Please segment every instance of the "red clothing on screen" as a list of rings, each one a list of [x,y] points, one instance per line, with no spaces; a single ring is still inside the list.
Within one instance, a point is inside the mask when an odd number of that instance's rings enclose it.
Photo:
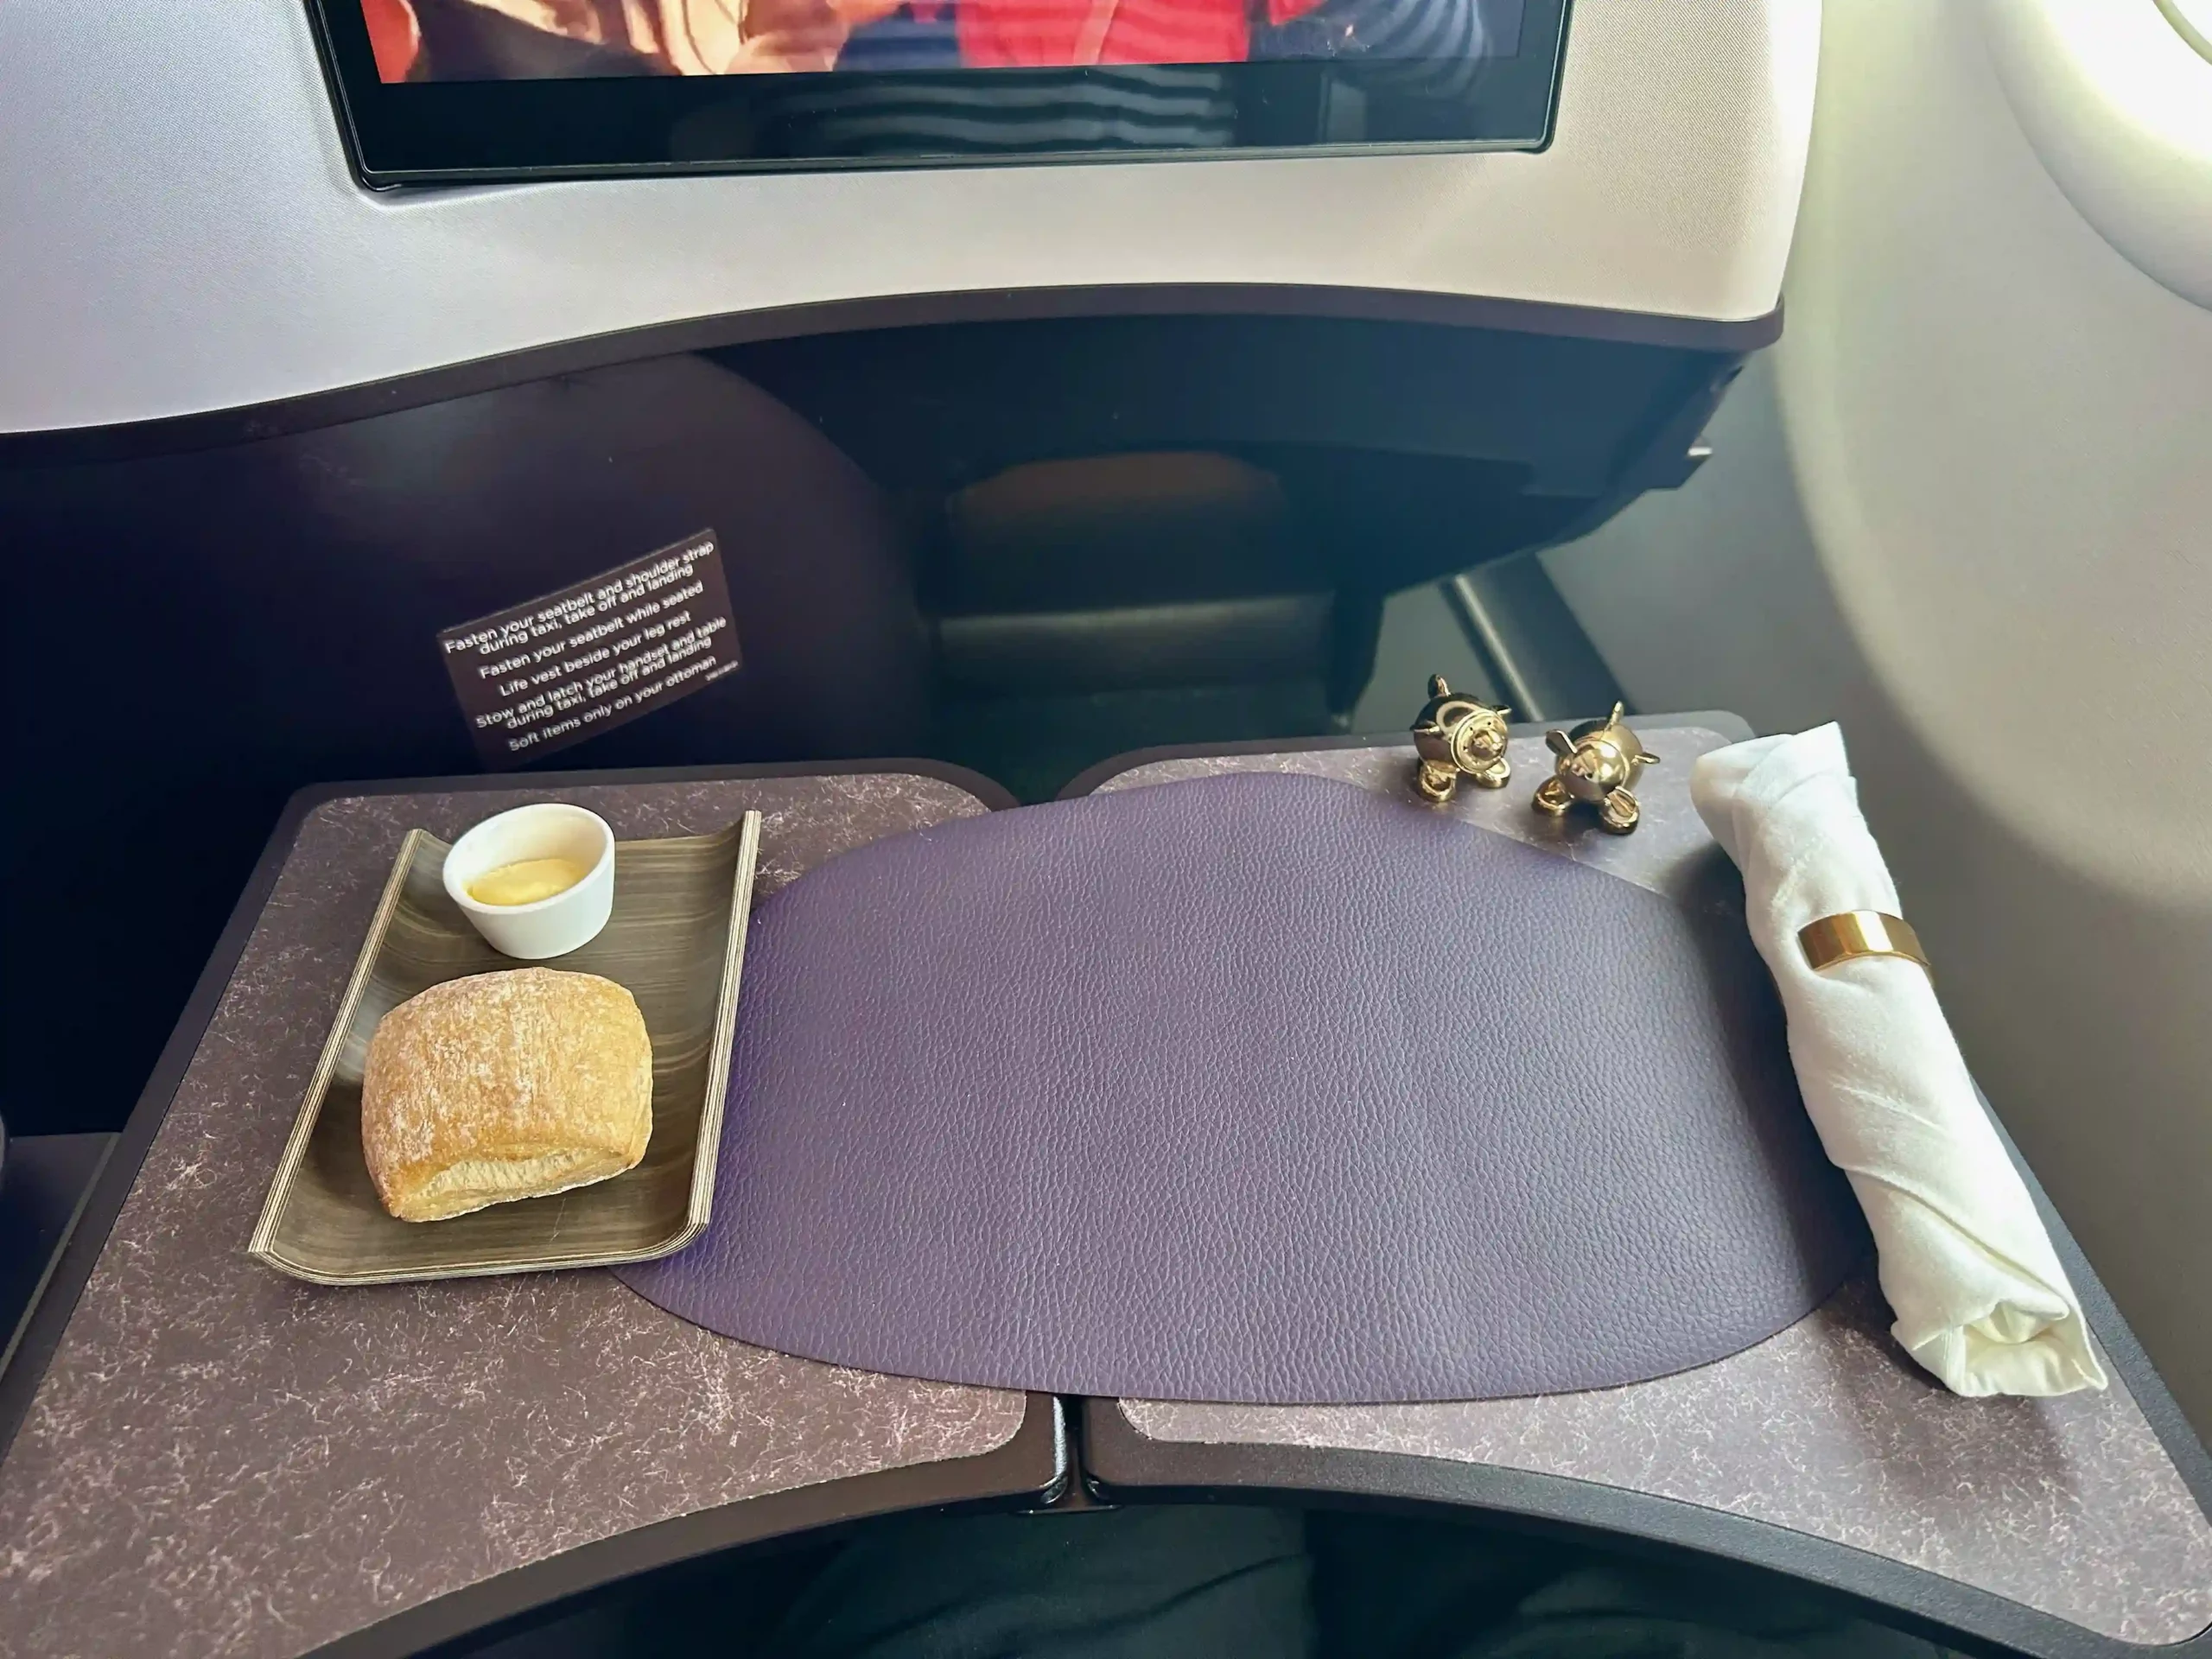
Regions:
[[[1095,61],[1104,63],[1236,63],[1247,60],[1250,42],[1250,18],[1243,0],[1118,0]],[[1077,46],[1091,13],[1090,0],[957,0],[954,11],[963,66],[992,67],[1055,67],[1078,63]],[[1314,11],[1323,0],[1264,0],[1267,21],[1277,26]]]
[[[380,82],[396,83],[405,79],[420,50],[420,29],[408,0],[362,0],[362,7]]]

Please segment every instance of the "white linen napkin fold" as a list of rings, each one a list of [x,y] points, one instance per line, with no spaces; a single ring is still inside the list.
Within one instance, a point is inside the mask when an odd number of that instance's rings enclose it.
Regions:
[[[1744,874],[1748,927],[1779,988],[1802,1095],[1829,1158],[1847,1173],[1878,1244],[1879,1283],[1896,1316],[1893,1334],[1915,1359],[1961,1395],[2053,1395],[2107,1386],[2076,1299],[2031,1198],[1982,1105],[1928,976],[1912,961],[1892,957],[1856,958],[1815,973],[1799,946],[1798,931],[1820,917],[1860,909],[1901,915],[1893,879],[1859,809],[1840,730],[1833,723],[1801,734],[1760,738],[1707,753],[1694,763],[1690,790],[1699,814]]]

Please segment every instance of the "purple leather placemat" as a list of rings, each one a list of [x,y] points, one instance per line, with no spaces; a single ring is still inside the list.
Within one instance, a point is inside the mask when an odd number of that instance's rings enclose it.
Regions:
[[[1463,1399],[1600,1387],[1663,1375],[1733,1353],[1797,1320],[1833,1291],[1865,1249],[1862,1224],[1798,1103],[1769,980],[1748,942],[1725,857],[1683,903],[1423,809],[1325,779],[1256,774],[1140,789],[947,824],[855,850],[808,874],[760,907],[750,940],[714,1224],[692,1249],[621,1275],[662,1307],[746,1342],[882,1372],[1064,1393],[1290,1404]]]

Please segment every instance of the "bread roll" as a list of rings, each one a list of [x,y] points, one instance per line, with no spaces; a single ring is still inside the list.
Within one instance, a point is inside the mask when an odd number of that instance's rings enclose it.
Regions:
[[[435,985],[393,1008],[378,1025],[369,1043],[362,1093],[362,1141],[367,1166],[385,1208],[400,1220],[435,1221],[511,1200],[550,1194],[605,1179],[636,1166],[644,1154],[651,1133],[652,1051],[643,1018],[627,989],[599,976],[531,968],[458,979]]]

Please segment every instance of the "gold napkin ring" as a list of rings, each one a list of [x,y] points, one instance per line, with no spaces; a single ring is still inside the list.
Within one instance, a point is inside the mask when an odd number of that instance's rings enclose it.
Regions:
[[[1932,978],[1932,969],[1914,929],[1900,918],[1868,909],[1821,917],[1801,929],[1797,938],[1809,966],[1818,972],[1846,961],[1866,957],[1899,957],[1917,963]]]

